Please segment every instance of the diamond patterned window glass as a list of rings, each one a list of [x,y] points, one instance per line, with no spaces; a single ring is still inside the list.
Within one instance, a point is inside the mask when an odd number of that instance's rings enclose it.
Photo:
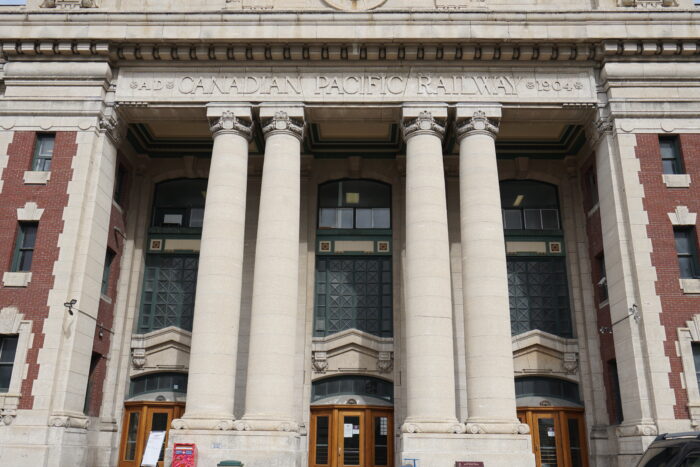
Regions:
[[[171,326],[177,327],[191,331],[194,307],[198,262],[198,255],[149,255],[146,260],[140,318],[138,328],[138,333],[145,333]]]
[[[508,262],[508,277],[512,334],[517,335],[533,329],[537,329],[563,337],[572,337],[572,332],[565,262],[565,258],[561,257],[539,258],[531,258],[509,257]]]
[[[314,336],[324,336],[350,329],[358,329],[382,337],[391,337],[393,332],[392,325],[392,273],[390,257],[318,257],[316,272],[315,325]]]

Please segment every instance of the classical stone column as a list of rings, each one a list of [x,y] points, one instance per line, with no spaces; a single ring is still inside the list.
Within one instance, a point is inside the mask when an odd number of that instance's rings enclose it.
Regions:
[[[299,230],[300,214],[300,164],[304,111],[301,105],[282,107],[262,107],[260,113],[266,142],[262,180],[256,248],[250,336],[250,347],[247,379],[245,416],[235,424],[239,430],[298,431],[298,425],[294,412],[296,398],[294,392],[295,370],[296,323],[298,312]]]
[[[405,345],[407,405],[407,415],[402,432],[461,432],[463,428],[456,420],[450,267],[445,185],[443,164],[442,141],[445,131],[443,124],[447,114],[446,106],[433,108],[405,106],[403,110],[404,125],[403,130],[406,146],[406,243],[405,278]]]
[[[183,418],[172,423],[174,429],[233,430],[233,418],[236,359],[241,296],[248,155],[248,144],[252,131],[250,107],[231,108],[209,107],[207,116],[217,118],[211,129],[214,140],[203,221],[189,367],[189,374],[186,412]]]
[[[527,433],[527,426],[520,424],[516,417],[516,411],[507,272],[495,140],[498,129],[495,123],[501,114],[499,106],[459,106],[457,110],[458,125],[457,136],[460,146],[460,211],[462,267],[468,410],[467,433]]]

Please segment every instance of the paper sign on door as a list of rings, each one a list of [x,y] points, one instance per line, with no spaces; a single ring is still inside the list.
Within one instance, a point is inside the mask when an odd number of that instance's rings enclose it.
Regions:
[[[351,424],[345,423],[344,426],[344,438],[352,438],[353,434],[353,425]]]

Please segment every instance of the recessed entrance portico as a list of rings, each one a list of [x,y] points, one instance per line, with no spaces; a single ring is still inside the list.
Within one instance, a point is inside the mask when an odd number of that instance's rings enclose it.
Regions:
[[[262,176],[257,236],[268,252],[284,244],[292,260],[295,242],[282,236],[300,229],[301,240],[315,246],[304,251],[312,261],[295,273],[278,255],[247,259],[255,272],[252,313],[250,320],[250,348],[281,367],[272,372],[251,354],[236,354],[235,399],[232,415],[211,417],[190,404],[183,418],[174,422],[173,440],[205,439],[209,430],[223,430],[222,453],[248,455],[253,465],[262,454],[251,441],[254,437],[274,433],[279,443],[268,448],[265,456],[278,451],[280,461],[304,449],[301,434],[316,416],[299,390],[310,382],[288,356],[301,353],[300,333],[314,334],[314,343],[303,351],[314,381],[327,371],[386,372],[396,381],[397,406],[391,422],[402,429],[393,453],[398,457],[433,451],[437,462],[460,460],[464,451],[483,457],[477,439],[515,443],[503,454],[514,462],[530,463],[528,428],[516,419],[510,336],[505,256],[493,264],[493,252],[503,247],[497,156],[500,144],[516,158],[523,141],[557,141],[547,149],[563,157],[589,116],[586,106],[592,99],[592,78],[586,71],[532,71],[456,68],[445,74],[414,70],[386,69],[334,72],[319,68],[316,72],[250,69],[248,73],[203,70],[145,74],[137,69],[127,69],[117,91],[124,115],[136,125],[131,132],[145,145],[158,146],[157,140],[167,134],[167,121],[181,115],[193,122],[188,131],[203,127],[201,106],[209,99],[220,99],[207,105],[210,123],[216,132],[246,133],[247,147],[231,157],[250,158],[235,170]],[[388,283],[379,285],[392,290],[394,311],[369,324],[378,328],[370,339],[343,324],[332,345],[347,345],[347,353],[315,341],[338,323],[313,315],[307,292],[305,324],[301,327],[295,293],[270,294],[268,289],[281,280],[277,267],[285,266],[285,278],[300,273],[300,280],[290,280],[284,289],[292,293],[293,283],[320,284],[313,267],[328,254],[345,254],[348,262],[366,255],[371,242],[373,255],[386,248]],[[367,206],[358,214],[353,206],[355,191],[338,206],[316,205],[317,187],[334,180],[372,179],[391,184],[391,223],[381,219],[383,206]],[[462,249],[464,315],[454,319],[448,204],[445,171],[461,183],[462,212],[456,216],[466,243],[474,247]],[[286,218],[283,229],[278,214],[297,187],[281,198],[275,190],[284,182],[302,187],[298,216]],[[386,239],[357,237],[355,231],[333,239],[322,229],[376,226],[392,225]],[[270,143],[285,132],[298,140],[303,126],[306,130],[299,146]],[[342,359],[354,352],[364,352],[363,357],[346,361],[374,363],[344,369]],[[463,348],[467,368],[455,374],[455,348]],[[499,312],[487,323],[478,309],[498,303]],[[198,375],[198,345],[195,337],[190,364],[190,375]],[[455,385],[468,386],[466,404],[459,410]],[[196,379],[191,376],[190,399],[198,400]],[[288,319],[266,313],[286,307]],[[209,138],[203,131],[199,138],[203,156]],[[226,210],[206,209],[210,216],[222,216]],[[342,217],[341,210],[352,210],[352,222]],[[201,389],[220,391],[202,380]],[[197,289],[197,304],[208,294]],[[365,286],[353,279],[343,286]],[[275,397],[275,387],[289,396]],[[280,182],[266,183],[268,177],[278,177]],[[206,459],[210,454],[204,447],[200,454]],[[196,311],[193,335],[198,334]],[[537,151],[529,148],[523,154],[529,156]],[[288,340],[284,351],[275,348]],[[290,124],[300,127],[294,136]],[[308,226],[318,225],[315,235]],[[150,101],[147,106],[132,103]]]

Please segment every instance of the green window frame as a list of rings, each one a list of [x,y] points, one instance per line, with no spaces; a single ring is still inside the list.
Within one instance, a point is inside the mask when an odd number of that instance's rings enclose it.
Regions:
[[[137,333],[146,333],[170,326],[178,327],[191,332],[193,318],[198,266],[198,254],[149,254],[146,259],[140,315],[137,329]]]
[[[534,257],[512,256],[507,258],[507,263],[512,335],[518,335],[525,332],[536,329],[562,337],[569,338],[573,337],[568,286],[565,257]]]
[[[536,231],[557,232],[561,230],[560,211],[556,186],[548,183],[530,180],[505,180],[500,183],[501,202],[504,230],[512,232],[519,231]]]
[[[0,393],[7,393],[9,389],[18,341],[18,335],[0,335]]]
[[[12,272],[27,272],[31,271],[38,229],[38,223],[34,222],[19,222],[18,227],[11,269]]]
[[[326,182],[319,186],[318,230],[355,229],[391,229],[391,185],[373,180],[356,179]]]
[[[515,390],[517,398],[530,396],[551,397],[565,400],[577,404],[582,404],[580,396],[579,386],[577,383],[556,378],[537,376],[527,376],[515,378]]]
[[[357,329],[381,337],[393,337],[392,272],[392,258],[388,256],[317,256],[316,263],[315,305],[314,335],[319,337],[331,335],[349,329]]]
[[[101,285],[101,293],[104,297],[109,295],[109,283],[111,275],[111,267],[116,254],[114,251],[108,248],[106,252],[104,265],[103,268],[103,273]]]
[[[31,170],[36,171],[50,171],[53,155],[55,143],[55,134],[52,133],[48,134],[37,134],[32,162]]]
[[[158,373],[153,373],[136,377],[131,380],[129,393],[129,397],[134,397],[145,394],[156,392],[163,392],[170,391],[185,394],[187,393],[188,375],[184,373],[168,372],[162,372]]]
[[[660,136],[659,141],[660,153],[661,157],[663,174],[681,174],[685,173],[680,149],[679,138],[676,136]]]
[[[349,376],[336,376],[314,381],[312,384],[312,395],[311,402],[313,402],[330,397],[340,395],[346,395],[367,396],[385,400],[385,401],[394,403],[394,387],[393,383],[379,378],[361,375],[353,375]]]
[[[127,179],[127,173],[126,169],[122,164],[118,164],[115,175],[115,186],[113,196],[114,201],[118,204],[121,205],[124,200],[125,195],[125,191]]]

